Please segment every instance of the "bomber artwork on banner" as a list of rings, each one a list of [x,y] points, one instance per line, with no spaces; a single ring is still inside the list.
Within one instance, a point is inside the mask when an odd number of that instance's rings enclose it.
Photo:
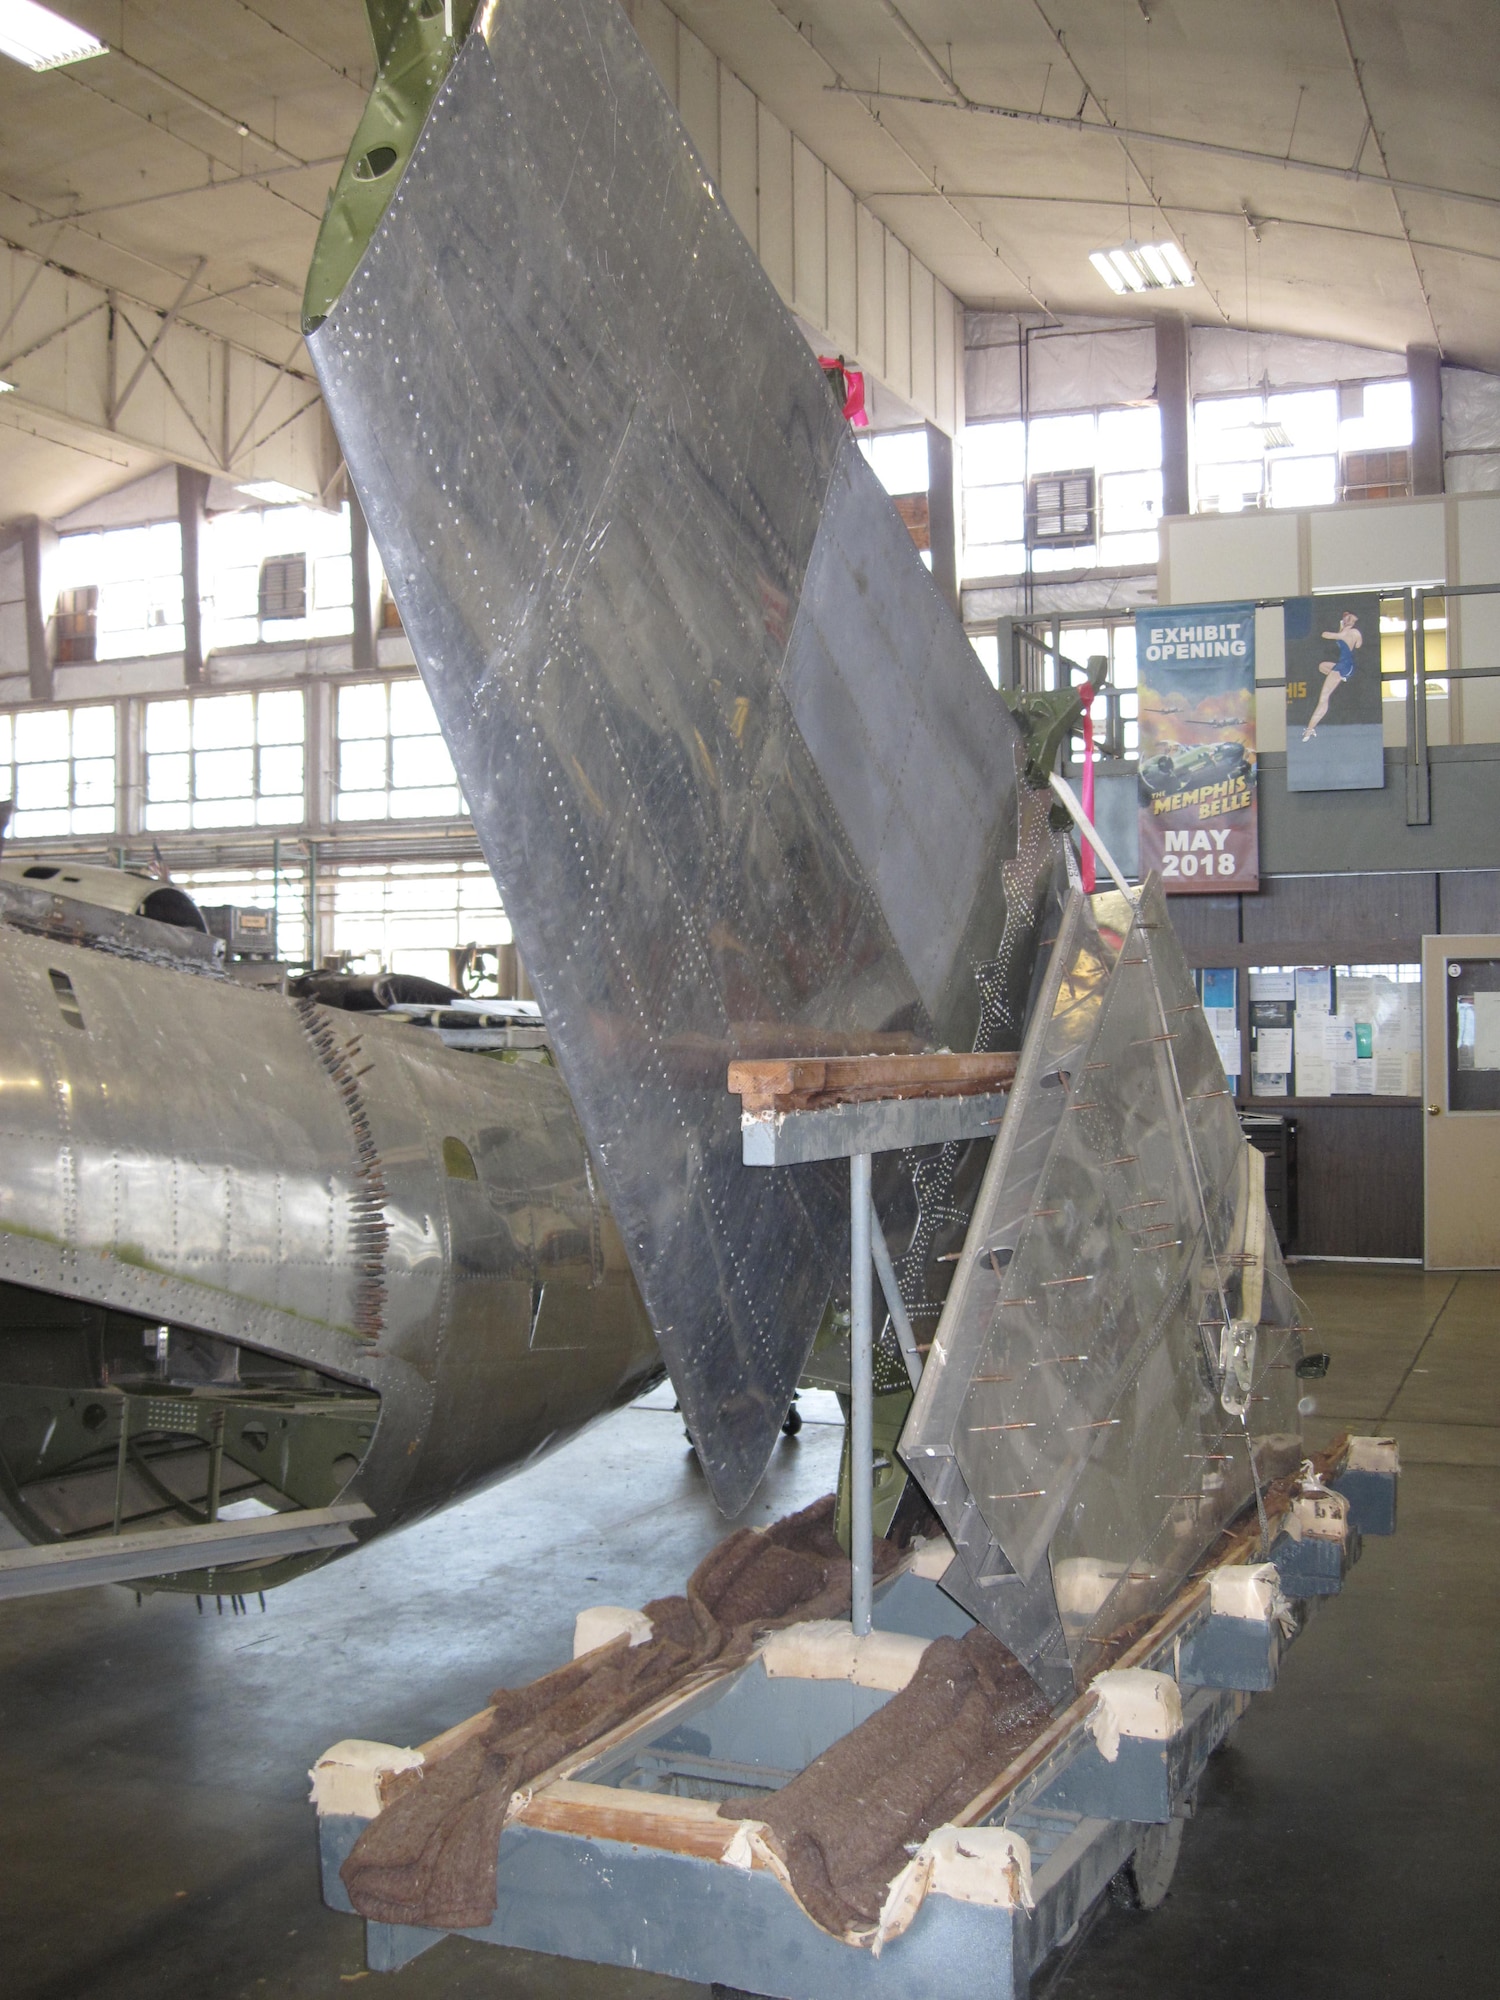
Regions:
[[[1139,611],[1136,622],[1139,695],[1140,873],[1158,872],[1168,893],[1217,893],[1258,889],[1258,801],[1255,726],[1254,605],[1215,604]]]
[[[1287,720],[1287,782],[1289,791],[1372,789],[1384,786],[1380,616],[1380,600],[1376,593],[1350,593],[1287,600],[1284,607]]]

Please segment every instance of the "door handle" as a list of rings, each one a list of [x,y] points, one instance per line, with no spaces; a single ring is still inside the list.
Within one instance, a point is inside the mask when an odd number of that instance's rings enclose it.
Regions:
[[[1440,1115],[1441,1107],[1438,1103],[1429,1103],[1426,1108],[1428,1116],[1433,1117]]]

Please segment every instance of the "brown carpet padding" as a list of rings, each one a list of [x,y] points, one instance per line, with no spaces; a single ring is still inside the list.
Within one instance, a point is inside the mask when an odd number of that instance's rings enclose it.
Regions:
[[[725,1817],[756,1817],[768,1827],[802,1905],[821,1926],[838,1935],[874,1926],[890,1883],[930,1832],[947,1823],[1047,1725],[1051,1715],[1030,1677],[1004,1645],[981,1626],[959,1639],[939,1638],[930,1644],[912,1681],[862,1724],[840,1739],[775,1795],[727,1801],[719,1810]]]
[[[730,1667],[747,1658],[758,1635],[781,1624],[848,1613],[851,1569],[833,1533],[834,1501],[831,1495],[764,1531],[737,1530],[709,1554],[693,1573],[684,1595],[659,1599],[643,1607],[653,1624],[653,1639],[632,1649],[623,1637],[517,1690],[500,1689],[491,1698],[494,1714],[485,1729],[424,1771],[370,1822],[343,1865],[341,1875],[356,1911],[378,1921],[449,1929],[482,1928],[494,1915],[498,1840],[514,1792],[669,1693],[705,1667]],[[875,1575],[887,1574],[901,1555],[894,1543],[876,1541]]]

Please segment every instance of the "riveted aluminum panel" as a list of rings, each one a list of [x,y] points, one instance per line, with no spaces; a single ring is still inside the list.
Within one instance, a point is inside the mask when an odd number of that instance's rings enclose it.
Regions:
[[[1121,941],[1075,896],[1065,917],[966,1249],[900,1449],[948,1525],[976,1588],[965,1600],[1010,1643],[1013,1604],[1027,1609],[1017,1649],[1031,1666],[1059,1664],[1063,1644],[1081,1681],[1117,1631],[1161,1607],[1227,1523],[1254,1497],[1253,1451],[1263,1479],[1290,1468],[1300,1454],[1295,1363],[1300,1355],[1300,1315],[1270,1228],[1255,1253],[1258,1294],[1246,1293],[1252,1203],[1264,1206],[1219,1060],[1157,881],[1152,877]],[[1253,1392],[1242,1419],[1220,1401],[1219,1334],[1257,1296]],[[1055,1598],[1056,1616],[1037,1623],[1036,1593]]]
[[[1033,927],[1056,850],[1033,809],[1020,872],[1016,732],[835,409],[819,367],[705,174],[623,12],[612,0],[508,0],[484,11],[454,66],[360,268],[309,344],[344,450],[716,1498],[736,1510],[758,1481],[847,1247],[838,1168],[746,1170],[724,1072],[738,1054],[1015,1044],[1031,973]],[[924,1246],[953,1185],[957,1147],[924,1156],[936,1185],[904,1184],[906,1217]]]

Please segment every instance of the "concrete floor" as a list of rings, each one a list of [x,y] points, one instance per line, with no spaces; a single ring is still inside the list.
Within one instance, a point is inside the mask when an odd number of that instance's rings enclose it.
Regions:
[[[5,2000],[163,2000],[179,1994],[243,2000],[302,2000],[365,1984],[382,1999],[693,2000],[700,1988],[448,1940],[398,1975],[363,1973],[361,1926],[320,1906],[305,1774],[319,1751],[346,1734],[415,1743],[567,1655],[575,1608],[591,1602],[636,1603],[675,1587],[723,1530],[669,1410],[624,1411],[554,1458],[464,1507],[283,1590],[245,1617],[198,1616],[192,1601],[103,1590],[0,1607],[0,1984]],[[1293,1272],[1334,1365],[1308,1428],[1394,1430],[1405,1458],[1398,1537],[1369,1543],[1349,1586],[1293,1649],[1275,1694],[1260,1698],[1207,1775],[1168,1902],[1147,1917],[1106,1909],[1063,1964],[1046,1968],[1033,1991],[1060,2000],[1255,1996],[1471,1996],[1499,1991],[1500,1682],[1500,1277],[1312,1264]],[[842,1432],[812,1423],[782,1447],[747,1519],[771,1519],[831,1487]]]

